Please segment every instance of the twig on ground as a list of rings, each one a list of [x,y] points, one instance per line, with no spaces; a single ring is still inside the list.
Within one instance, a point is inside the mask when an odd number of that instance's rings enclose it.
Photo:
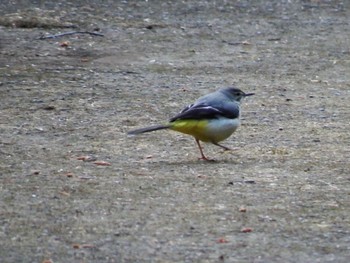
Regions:
[[[86,31],[70,31],[72,32],[68,32],[52,35],[44,36],[40,36],[38,39],[42,40],[47,39],[51,39],[60,37],[69,35],[78,34],[88,34],[94,36],[98,36],[102,37],[105,35],[98,33]]]

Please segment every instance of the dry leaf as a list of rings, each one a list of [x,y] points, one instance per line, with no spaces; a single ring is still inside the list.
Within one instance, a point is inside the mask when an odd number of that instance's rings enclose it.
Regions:
[[[111,163],[104,161],[96,161],[94,162],[93,163],[100,166],[110,166],[111,164]]]

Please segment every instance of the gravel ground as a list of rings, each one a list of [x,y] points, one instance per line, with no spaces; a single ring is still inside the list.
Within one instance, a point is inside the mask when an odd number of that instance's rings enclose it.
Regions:
[[[350,119],[349,105],[350,95],[350,2],[333,0],[209,1],[123,1],[5,1],[0,3],[0,221],[0,262],[304,262],[350,262],[350,167],[349,163]],[[233,149],[228,153],[213,145],[204,145],[205,153],[217,162],[198,161],[199,153],[193,138],[170,131],[161,131],[129,138],[126,131],[145,126],[162,123],[200,96],[217,89],[235,85],[244,91],[257,93],[242,103],[242,126],[223,144]],[[50,37],[72,31],[84,33]]]

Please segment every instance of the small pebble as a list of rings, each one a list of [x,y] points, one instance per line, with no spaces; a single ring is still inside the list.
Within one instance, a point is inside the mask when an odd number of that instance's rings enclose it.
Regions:
[[[255,184],[256,183],[255,180],[245,180],[244,183],[251,184]]]
[[[253,231],[253,229],[248,227],[246,228],[242,228],[241,231],[243,233],[248,233]]]

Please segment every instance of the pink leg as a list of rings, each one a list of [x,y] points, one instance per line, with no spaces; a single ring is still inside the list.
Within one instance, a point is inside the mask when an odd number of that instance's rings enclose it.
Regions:
[[[207,161],[212,161],[214,160],[209,159],[206,157],[205,156],[203,153],[203,151],[199,141],[196,137],[195,140],[199,148],[201,154],[201,158],[200,159]]]
[[[226,151],[231,151],[231,149],[218,143],[214,143],[213,141],[213,144],[222,148]]]

